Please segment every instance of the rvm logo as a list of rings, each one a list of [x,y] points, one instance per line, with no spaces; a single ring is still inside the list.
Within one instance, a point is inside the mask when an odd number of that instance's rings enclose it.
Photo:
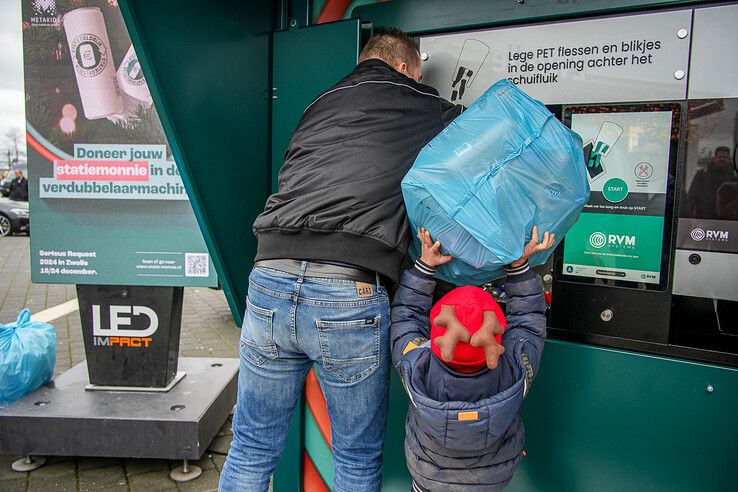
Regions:
[[[606,244],[616,246],[621,246],[636,247],[636,237],[627,235],[610,234],[606,235],[601,232],[595,232],[589,237],[589,242],[591,246],[598,249],[604,247]]]
[[[691,238],[696,241],[700,241],[704,240],[711,241],[729,241],[729,231],[721,230],[704,230],[701,228],[694,228],[690,233]]]

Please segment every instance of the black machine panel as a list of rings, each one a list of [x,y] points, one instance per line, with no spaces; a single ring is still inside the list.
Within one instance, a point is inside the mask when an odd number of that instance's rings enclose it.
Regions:
[[[676,161],[679,153],[680,122],[684,108],[678,103],[650,103],[646,104],[576,106],[564,108],[563,121],[583,137],[585,159],[592,193],[579,219],[556,251],[554,265],[555,280],[551,319],[552,327],[567,331],[660,343],[668,343],[671,296],[667,288],[669,283]]]

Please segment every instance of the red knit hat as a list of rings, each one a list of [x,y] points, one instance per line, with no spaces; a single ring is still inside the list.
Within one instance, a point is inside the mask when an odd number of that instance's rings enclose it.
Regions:
[[[456,317],[470,335],[474,335],[481,327],[485,311],[492,311],[496,316],[500,326],[505,330],[506,322],[503,312],[492,296],[486,291],[480,288],[472,286],[465,286],[453,289],[439,300],[433,307],[430,314],[431,326],[431,348],[436,357],[455,371],[466,373],[476,372],[487,365],[485,350],[482,346],[474,346],[465,341],[459,341],[453,352],[453,358],[449,361],[444,360],[441,354],[441,348],[436,344],[436,339],[446,333],[447,328],[434,324],[440,314],[443,306],[452,306]],[[501,335],[494,335],[497,343],[501,343]]]

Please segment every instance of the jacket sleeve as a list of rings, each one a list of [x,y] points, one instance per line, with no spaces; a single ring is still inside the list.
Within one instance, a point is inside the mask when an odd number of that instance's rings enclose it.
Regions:
[[[506,281],[508,299],[506,305],[506,312],[507,328],[503,336],[503,345],[512,347],[516,343],[521,342],[525,343],[523,351],[527,357],[532,370],[532,378],[537,374],[546,336],[546,325],[545,312],[546,306],[541,276],[529,269],[527,262],[523,265],[515,269],[507,269],[508,276]]]
[[[391,307],[391,317],[390,338],[393,364],[397,365],[403,356],[403,352],[408,343],[417,338],[430,338],[430,323],[429,319],[435,282],[433,275],[423,273],[416,267],[412,267],[403,273]]]
[[[451,123],[454,119],[460,115],[466,108],[465,106],[458,104],[454,104],[440,97],[441,111],[442,119],[444,127]]]

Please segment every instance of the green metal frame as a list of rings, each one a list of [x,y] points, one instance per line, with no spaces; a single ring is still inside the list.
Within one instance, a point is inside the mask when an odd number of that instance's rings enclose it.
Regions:
[[[412,34],[421,34],[452,30],[462,30],[520,23],[530,23],[617,13],[634,12],[649,9],[666,8],[705,3],[709,2],[694,0],[673,0],[651,1],[625,0],[528,0],[524,1],[502,0],[472,0],[458,1],[436,0],[393,0],[389,2],[358,6],[352,10],[351,15],[366,20],[371,20],[377,28],[395,27]]]
[[[269,150],[271,34],[275,7],[272,1],[251,2],[223,1],[206,4],[200,1],[184,0],[176,3],[123,0],[119,4],[146,77],[152,96],[234,318],[240,326],[244,310],[248,277],[256,250],[256,241],[251,231],[251,224],[262,210],[270,189]]]
[[[526,432],[526,455],[506,491],[585,491],[618,492],[624,490],[655,491],[735,490],[735,468],[738,463],[738,425],[735,420],[738,410],[738,370],[722,367],[549,339],[546,344],[539,375],[523,405],[523,416]],[[409,402],[394,371],[384,455],[383,491],[397,492],[409,490],[410,480],[403,454],[404,422]],[[306,429],[305,444],[327,482],[332,475],[330,451],[321,443],[317,430]]]
[[[272,189],[276,191],[278,174],[284,160],[284,154],[296,126],[304,110],[316,96],[329,87],[353,69],[358,57],[360,29],[359,21],[355,19],[309,27],[275,32],[273,36],[273,107],[272,116],[271,163]],[[301,471],[303,441],[314,435],[307,421],[304,403],[300,400],[290,431],[288,440],[274,476],[274,492],[298,490],[301,484],[300,473],[295,473],[295,468]],[[321,56],[328,51],[332,52],[330,57]],[[296,74],[311,74],[308,78]],[[315,465],[323,466],[326,460]]]
[[[508,490],[595,490],[604,492],[625,490],[658,491],[730,490],[736,486],[735,471],[738,460],[738,425],[735,420],[738,410],[738,370],[717,366],[560,341],[550,340],[546,345],[539,375],[523,407],[527,455]]]

